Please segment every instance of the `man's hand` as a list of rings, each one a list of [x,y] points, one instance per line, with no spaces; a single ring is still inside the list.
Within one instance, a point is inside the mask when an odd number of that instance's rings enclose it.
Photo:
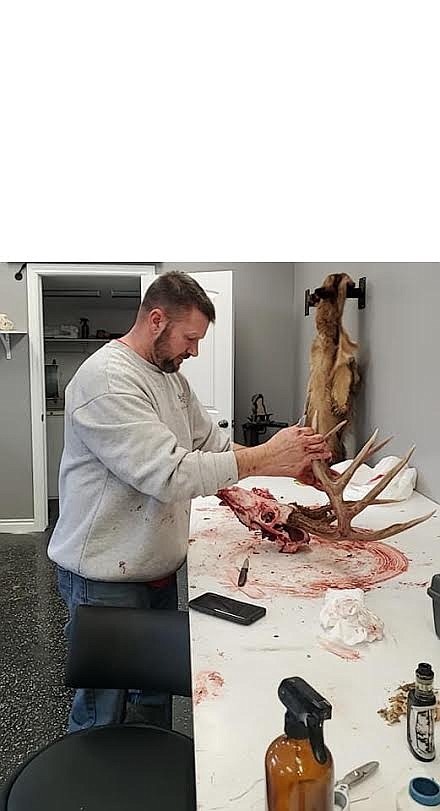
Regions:
[[[318,490],[323,491],[323,487],[319,480],[315,476],[312,468],[310,467],[302,472],[301,475],[296,477],[302,484],[311,486]],[[341,474],[336,471],[330,468],[326,471],[329,478],[334,480],[338,478]]]
[[[279,472],[271,475],[281,475],[292,476],[300,479],[302,474],[311,469],[311,462],[315,460],[331,460],[331,453],[322,435],[314,432],[312,428],[294,426],[280,431],[263,445],[273,457],[273,462],[278,470],[282,469],[286,472]]]
[[[293,426],[279,431],[270,439],[262,445],[251,448],[239,449],[235,451],[240,479],[250,475],[295,477],[301,480],[301,476],[308,473],[311,469],[311,461],[320,460],[326,461],[331,459],[331,453],[322,435],[315,433],[310,427],[303,427]]]

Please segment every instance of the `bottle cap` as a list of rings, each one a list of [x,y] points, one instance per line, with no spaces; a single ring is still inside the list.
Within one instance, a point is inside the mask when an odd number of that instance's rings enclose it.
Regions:
[[[423,777],[418,777],[411,780],[409,784],[409,795],[419,804],[425,806],[440,806],[440,786],[434,779]]]
[[[421,680],[431,681],[434,677],[434,674],[431,665],[427,663],[419,663],[418,667],[416,671],[416,677]]]

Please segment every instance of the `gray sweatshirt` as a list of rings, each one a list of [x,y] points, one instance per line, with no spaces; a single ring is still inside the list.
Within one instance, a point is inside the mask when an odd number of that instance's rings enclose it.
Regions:
[[[65,403],[65,442],[60,469],[60,515],[48,547],[49,557],[62,567],[91,579],[110,581],[149,581],[163,578],[176,571],[186,558],[191,498],[215,494],[218,489],[236,483],[238,478],[236,461],[228,436],[215,425],[195,395],[184,376],[179,373],[166,374],[120,342],[112,341],[96,352],[83,363],[66,388]]]

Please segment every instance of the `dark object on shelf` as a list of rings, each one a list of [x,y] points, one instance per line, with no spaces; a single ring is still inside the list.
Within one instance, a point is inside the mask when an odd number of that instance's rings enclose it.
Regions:
[[[346,298],[354,298],[358,299],[358,309],[360,310],[365,308],[366,302],[366,277],[360,277],[357,288],[355,285],[347,287],[347,294]],[[329,296],[329,290],[325,288],[321,287],[311,292],[309,288],[305,290],[305,316],[309,315],[310,307],[314,307],[321,300]]]
[[[434,574],[432,578],[430,587],[427,590],[428,595],[432,598],[433,604],[433,609],[434,625],[436,634],[440,639],[440,574]]]
[[[108,339],[111,337],[110,333],[105,330],[100,329],[96,331],[96,338],[101,339]]]
[[[46,395],[46,399],[51,400],[59,400],[59,389],[58,366],[55,359],[53,359],[52,364],[45,364],[45,379]]]
[[[244,436],[245,445],[249,447],[255,446],[259,444],[259,436],[266,434],[268,428],[282,428],[287,427],[288,423],[271,420],[272,414],[267,412],[262,393],[252,396],[252,410],[247,422],[242,425]]]
[[[90,332],[89,323],[89,319],[87,318],[80,318],[80,338],[85,339],[89,337]]]

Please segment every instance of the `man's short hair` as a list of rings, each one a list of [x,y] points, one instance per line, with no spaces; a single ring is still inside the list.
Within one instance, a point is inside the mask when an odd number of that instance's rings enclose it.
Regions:
[[[195,307],[208,318],[209,322],[215,322],[215,309],[211,300],[197,281],[186,273],[177,271],[171,271],[157,277],[147,290],[141,305],[141,309],[145,314],[158,307],[164,309],[170,316],[179,315]]]

